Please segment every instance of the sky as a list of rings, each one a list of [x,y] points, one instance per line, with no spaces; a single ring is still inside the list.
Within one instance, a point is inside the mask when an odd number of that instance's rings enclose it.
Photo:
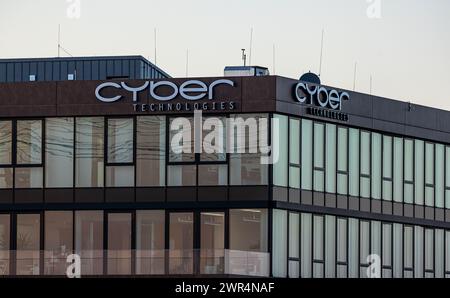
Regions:
[[[221,76],[226,65],[242,65],[241,48],[247,49],[247,63],[268,67],[272,74],[295,78],[308,71],[319,73],[322,29],[324,34],[321,76],[322,84],[343,88],[357,91],[419,104],[450,110],[450,0],[158,0],[0,0],[0,58],[54,57],[58,55],[58,25],[61,29],[61,46],[74,56],[111,55],[142,55],[155,63],[155,42],[154,33],[156,27],[156,64],[174,77]],[[356,67],[356,79],[354,83],[355,63]],[[61,50],[61,56],[68,55]]]

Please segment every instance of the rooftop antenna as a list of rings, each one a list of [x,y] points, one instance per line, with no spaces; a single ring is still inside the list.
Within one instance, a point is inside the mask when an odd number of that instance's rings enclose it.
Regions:
[[[252,53],[252,42],[253,32],[253,28],[251,28],[250,36],[250,40],[249,55],[249,65],[253,65],[251,64],[252,62],[251,63]]]
[[[353,87],[353,91],[355,91],[356,83],[357,67],[357,62],[355,62],[354,69],[354,74]]]
[[[58,59],[60,56],[60,24],[58,24]]]
[[[246,65],[246,61],[247,55],[245,53],[245,49],[241,49],[242,53],[242,59],[244,64],[244,68]]]
[[[188,73],[189,61],[189,51],[187,48],[186,53],[186,77],[188,77]]]
[[[273,75],[275,75],[276,71],[275,73],[276,68],[275,63],[275,49],[276,51],[275,46],[275,42],[273,45],[273,58],[272,56],[273,60]]]
[[[324,29],[322,29],[321,43],[320,60],[319,67],[319,71],[318,76],[321,76],[322,62],[323,54],[323,50],[324,34]]]
[[[157,35],[156,26],[154,29],[154,63],[156,67],[157,64],[157,37],[156,33]]]

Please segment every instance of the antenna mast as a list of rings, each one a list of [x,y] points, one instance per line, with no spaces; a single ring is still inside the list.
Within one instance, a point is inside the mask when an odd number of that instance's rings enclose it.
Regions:
[[[319,68],[319,72],[318,74],[320,77],[321,73],[322,65],[323,49],[324,35],[324,29],[322,29],[321,45],[320,58]]]
[[[357,62],[355,62],[354,69],[354,76],[353,87],[353,91],[355,91],[356,83],[357,67]]]
[[[61,48],[60,43],[60,24],[58,24],[58,59],[60,56],[60,46]]]
[[[241,49],[242,53],[242,59],[244,64],[244,68],[246,65],[246,61],[247,55],[245,53],[245,49]]]
[[[252,46],[253,32],[253,28],[251,28],[250,36],[250,40],[249,55],[249,64],[251,67],[252,50]]]

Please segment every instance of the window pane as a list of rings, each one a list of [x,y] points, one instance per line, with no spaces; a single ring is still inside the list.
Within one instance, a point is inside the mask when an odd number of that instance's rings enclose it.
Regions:
[[[413,181],[413,167],[414,159],[413,155],[414,141],[409,139],[405,139],[404,142],[404,147],[405,145],[404,152],[405,155],[404,160],[404,180],[407,181]]]
[[[75,247],[76,253],[80,255],[81,259],[81,271],[83,275],[99,275],[103,274],[103,211],[75,211]]]
[[[224,262],[225,254],[224,250],[225,246],[224,240],[225,238],[225,214],[222,212],[201,212],[200,242],[201,251],[200,254],[200,274],[225,274]]]
[[[65,187],[73,187],[73,163],[74,129],[74,118],[47,118],[46,121],[45,150],[46,158],[45,162],[46,178],[46,187],[50,188]]]
[[[359,233],[360,237],[360,254],[359,258],[361,264],[367,264],[367,258],[370,254],[370,222],[361,219],[360,224],[360,229]]]
[[[371,179],[372,185],[371,183],[372,198],[377,199],[381,199],[381,160],[382,162],[381,154],[382,144],[381,139],[382,141],[381,135],[377,133],[372,133],[372,156],[371,171],[372,169]]]
[[[200,161],[226,161],[226,124],[225,122],[227,118],[221,117],[203,117],[203,129],[202,133],[203,139],[201,145],[202,145],[200,157]]]
[[[273,246],[272,261],[273,265],[272,268],[273,272],[272,273],[274,277],[286,277],[287,273],[287,267],[286,269],[287,261],[287,211],[285,210],[273,209]]]
[[[404,268],[407,269],[412,269],[413,267],[413,227],[409,226],[405,226],[404,229]]]
[[[194,145],[194,121],[192,117],[187,118],[170,118],[169,135],[169,162],[187,162],[195,160]]]
[[[195,186],[196,184],[196,172],[197,166],[195,165],[178,165],[174,166],[168,166],[168,186]]]
[[[388,136],[383,136],[383,177],[386,178],[392,178],[392,137]]]
[[[361,174],[364,175],[370,175],[370,144],[370,133],[365,131],[361,131]]]
[[[198,172],[199,186],[207,186],[212,185],[210,186],[221,185],[227,185],[228,176],[228,172],[227,170],[228,166],[224,164],[213,164],[209,165],[198,165]]]
[[[88,117],[86,118],[76,118],[76,187],[103,187],[104,183],[104,118],[98,117]]]
[[[336,126],[331,124],[326,124],[326,192],[331,193],[336,193]]]
[[[382,265],[384,266],[388,266],[388,267],[392,266],[392,224],[383,224],[382,237]]]
[[[17,164],[42,164],[42,120],[22,120],[17,122]]]
[[[299,250],[299,243],[300,230],[299,232],[300,226],[300,216],[298,213],[290,212],[289,215],[289,257],[292,258],[298,258],[300,257]]]
[[[381,256],[381,222],[377,221],[371,221],[371,243],[370,254],[376,254],[380,256]]]
[[[300,163],[300,121],[301,120],[297,119],[290,118],[289,131],[289,163],[299,165]]]
[[[347,219],[343,218],[338,218],[337,221],[337,262],[343,263],[347,263]]]
[[[230,185],[264,185],[268,183],[268,164],[261,164],[261,157],[262,155],[255,146],[257,144],[267,146],[268,142],[268,129],[260,123],[267,123],[267,115],[263,114],[247,114],[245,115],[235,115],[229,119],[235,123],[240,123],[243,125],[232,125],[229,129],[230,131],[234,131],[234,136],[229,138],[233,140],[234,144],[231,148],[235,153],[230,154]],[[258,127],[258,135],[249,135],[249,129],[245,127]],[[242,139],[241,144],[237,142],[238,139]],[[251,151],[255,153],[238,153],[241,152],[251,152]],[[237,126],[242,127],[239,130]]]
[[[182,213],[170,213],[169,240],[169,274],[193,274],[193,247],[194,243],[193,236],[194,238],[193,232],[194,226],[193,222],[194,218],[193,213],[188,212]]]
[[[299,189],[300,187],[300,168],[298,167],[291,166],[289,169],[289,187]]]
[[[108,163],[133,163],[133,118],[119,118],[117,119],[108,119]]]
[[[0,168],[0,189],[13,188],[13,168]]]
[[[40,214],[17,214],[17,228],[16,243],[17,247],[16,258],[17,258],[16,265],[16,275],[39,275],[40,269],[39,265],[40,257]]]
[[[435,277],[438,278],[443,278],[444,276],[444,269],[445,265],[444,261],[445,253],[444,230],[440,229],[436,229],[435,232],[435,266],[436,266],[435,271]]]
[[[424,231],[423,227],[418,226],[414,226],[414,270],[415,274],[414,276],[415,278],[419,278],[423,277],[424,271],[423,273],[424,261]]]
[[[353,196],[359,196],[359,139],[359,130],[355,129],[350,129],[349,148],[349,156],[352,156],[349,160],[349,177],[350,181],[349,182],[350,188],[349,193]]]
[[[16,168],[15,171],[15,188],[42,188],[43,186],[43,172],[41,167],[37,167],[33,168]]]
[[[404,139],[395,137],[394,140],[394,201],[399,202],[403,202],[403,140]]]
[[[272,132],[273,136],[272,137],[274,142],[278,142],[279,154],[278,158],[273,165],[273,181],[274,185],[287,187],[288,155],[288,117],[280,115],[274,115],[274,120],[279,122],[279,129],[277,130],[273,129]]]
[[[424,204],[424,142],[420,140],[415,140],[415,196],[415,204],[422,205]]]
[[[165,212],[161,210],[138,210],[136,213],[136,274],[164,274],[165,234]]]
[[[349,239],[348,252],[349,250],[348,269],[349,277],[354,278],[358,278],[359,266],[359,257],[358,259],[359,253],[359,235],[358,228],[359,222],[357,219],[349,218],[349,233],[348,237]]]
[[[396,278],[401,278],[403,275],[403,270],[402,266],[403,262],[403,253],[404,255],[403,246],[403,229],[402,224],[398,224],[394,223],[393,226],[393,242],[394,240],[393,247],[393,277]]]
[[[314,167],[317,168],[324,168],[324,125],[320,123],[314,123],[314,155]]]
[[[445,201],[445,207],[450,209],[450,147],[447,146],[446,148],[445,167],[446,168],[445,173],[445,180],[446,180],[445,184],[446,188],[446,192],[445,197],[446,197]]]
[[[252,251],[261,252],[266,252],[268,243],[267,239],[268,235],[267,209],[230,209],[230,249],[233,250]]]
[[[424,253],[425,257],[425,270],[433,270],[434,272],[434,252],[435,254],[434,245],[434,230],[432,229],[425,229],[425,249]]]
[[[428,143],[426,143],[425,170],[425,179],[426,187],[425,200],[425,204],[428,206],[434,206],[434,153],[434,144]]]
[[[326,273],[325,277],[330,278],[335,278],[336,252],[336,217],[327,215],[325,218],[326,223],[325,230],[325,273]]]
[[[12,122],[10,121],[0,121],[0,164],[3,165],[7,165],[12,163]]]
[[[312,267],[312,218],[311,214],[303,213],[301,215],[301,278],[308,278],[312,277],[312,271],[311,273]]]
[[[6,214],[1,214],[0,217],[0,266],[1,270],[0,271],[0,275],[8,275],[9,273],[10,248],[10,215]]]
[[[130,187],[134,186],[134,167],[132,166],[110,166],[106,167],[106,186],[109,187]]]
[[[165,116],[142,116],[137,118],[137,126],[136,171],[136,186],[165,186],[165,154],[166,138],[165,131],[166,127]]]
[[[301,158],[302,168],[301,167],[302,184],[301,182],[302,189],[308,190],[312,189],[312,150],[312,121],[308,120],[302,119],[302,133],[301,140],[302,138],[301,151]]]
[[[444,180],[445,174],[444,170],[445,162],[445,149],[444,145],[438,144],[436,144],[436,156],[435,179],[435,193],[436,207],[440,208],[444,208]]]
[[[131,274],[131,213],[110,213],[108,216],[108,267],[107,265],[108,274],[115,275],[126,275]]]
[[[45,242],[45,257],[44,266],[45,274],[50,275],[66,275],[67,265],[66,259],[68,255],[72,254],[73,248],[73,211],[45,211],[45,232],[44,236]]]
[[[318,260],[323,261],[324,257],[324,250],[323,252],[324,244],[324,225],[323,220],[325,219],[321,216],[314,216],[314,220],[313,227],[314,225],[313,238],[314,236],[313,244],[314,248],[313,255],[314,261]]]
[[[347,172],[347,157],[348,151],[347,147],[348,137],[348,131],[346,128],[340,127],[338,129],[338,170],[341,171]]]

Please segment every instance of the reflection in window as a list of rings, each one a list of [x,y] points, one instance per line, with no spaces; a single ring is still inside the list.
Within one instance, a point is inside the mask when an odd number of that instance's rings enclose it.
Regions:
[[[200,155],[200,160],[209,162],[216,161],[226,161],[226,122],[226,118],[222,117],[203,117],[202,130],[202,152]]]
[[[8,275],[9,273],[10,250],[10,215],[6,214],[0,214],[0,275]]]
[[[81,258],[81,272],[85,275],[99,275],[103,274],[103,211],[76,211],[75,216],[75,251]]]
[[[287,271],[286,264],[287,266],[287,251],[286,247],[287,243],[287,211],[285,210],[273,209],[273,242],[272,255],[272,268],[274,277],[286,277]]]
[[[196,186],[196,177],[197,165],[172,165],[168,167],[168,186]]]
[[[73,187],[73,148],[74,126],[74,122],[73,118],[46,118],[45,153],[46,187],[52,188],[59,187]]]
[[[108,119],[108,152],[108,163],[133,163],[133,118],[118,118],[116,119]]]
[[[42,120],[21,120],[17,122],[17,164],[42,164]]]
[[[13,188],[13,168],[0,168],[0,189]]]
[[[277,130],[273,129],[272,134],[273,144],[278,143],[279,152],[279,156],[273,165],[273,184],[278,186],[282,186],[286,187],[288,182],[287,180],[288,170],[287,168],[288,164],[288,117],[281,115],[274,115],[274,120],[278,121],[279,129]]]
[[[136,186],[165,186],[165,145],[166,147],[165,133],[166,127],[165,116],[143,116],[137,118],[137,125],[136,172],[137,172],[136,181]]]
[[[193,274],[193,245],[194,237],[193,233],[194,225],[193,223],[194,219],[193,213],[189,212],[175,212],[170,214],[169,239],[169,274]]]
[[[17,214],[17,225],[16,244],[17,248],[16,257],[16,275],[39,275],[40,273],[40,214]]]
[[[201,223],[200,248],[201,246],[200,257],[200,274],[223,274],[225,269],[224,259],[225,255],[224,249],[225,245],[224,241],[225,237],[225,214],[222,212],[203,212],[200,217]]]
[[[130,187],[134,186],[134,167],[132,166],[110,166],[106,167],[106,186],[109,187]]]
[[[230,154],[230,184],[235,185],[264,185],[268,183],[268,165],[261,164],[261,155],[262,155],[258,149],[258,144],[266,145],[268,140],[267,131],[260,131],[258,127],[258,135],[251,134],[250,136],[248,127],[253,127],[255,129],[260,121],[267,120],[267,115],[251,114],[241,115],[239,114],[234,116],[233,120],[238,121],[237,119],[242,118],[242,123],[246,123],[249,124],[240,129],[234,126],[229,129],[234,131],[235,146],[232,149],[234,153]],[[256,147],[249,141],[251,139],[256,142]],[[238,138],[246,141],[238,144]],[[235,153],[237,152],[246,152],[244,153]]]
[[[72,254],[73,246],[73,215],[72,211],[45,211],[45,232],[44,237],[45,241],[44,250],[45,248],[44,261],[44,273],[48,275],[66,275],[67,264],[66,260],[68,255]]]
[[[41,167],[34,167],[30,168],[16,168],[15,171],[15,188],[42,188],[43,186],[43,171]]]
[[[164,274],[165,236],[165,212],[161,210],[145,210],[140,211],[136,211],[136,274]]]
[[[104,183],[104,118],[100,117],[86,117],[84,118],[76,118],[76,187],[103,187]]]
[[[228,166],[224,164],[210,164],[206,165],[198,165],[198,177],[199,181],[198,182],[199,186],[206,186],[223,185],[227,185],[228,178],[228,174],[227,170]]]
[[[108,274],[113,275],[126,275],[131,274],[131,213],[110,213],[108,216],[108,262],[107,266]]]
[[[12,122],[10,121],[0,121],[0,165],[8,165],[12,163]]]
[[[178,118],[170,118],[169,143],[169,162],[191,162],[195,161],[194,142],[194,119],[191,117],[187,118]]]
[[[235,250],[249,251],[262,252],[266,252],[268,247],[268,226],[267,209],[230,209],[230,249]]]

